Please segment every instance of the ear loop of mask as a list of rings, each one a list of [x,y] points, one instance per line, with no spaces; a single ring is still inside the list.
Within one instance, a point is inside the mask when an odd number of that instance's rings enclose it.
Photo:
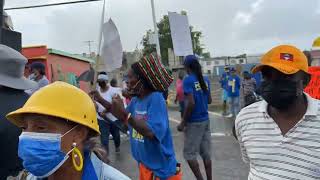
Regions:
[[[83,168],[83,157],[80,151],[77,147],[77,143],[75,142],[72,144],[73,148],[69,151],[68,152],[66,156],[66,158],[67,160],[70,155],[71,152],[72,162],[74,167],[77,171],[81,171]],[[65,136],[67,134],[77,127],[79,125],[77,125],[75,126],[68,131],[63,135],[61,137]],[[78,165],[76,162],[76,158],[79,157],[80,164]]]
[[[73,130],[77,127],[79,126],[77,125],[76,125],[73,127],[61,136],[61,138],[65,136],[67,134]]]
[[[141,85],[137,93],[139,94],[143,88],[143,86]]]
[[[77,143],[75,141],[72,145],[73,147],[72,149],[68,151],[66,155],[66,158],[67,160],[70,155],[71,152],[72,162],[74,167],[77,171],[81,171],[83,167],[83,157],[80,151],[77,147]],[[68,131],[63,135],[61,137],[65,136],[67,134],[73,130],[77,127],[79,126],[77,125],[75,126]],[[79,157],[80,163],[80,165],[77,165],[76,162],[75,158],[76,158]]]
[[[133,95],[136,94],[135,89],[141,81],[142,80],[138,80],[136,84],[131,88],[130,88],[128,92]],[[140,91],[140,90],[139,89],[139,91]]]
[[[136,84],[131,88],[134,89],[137,87],[141,80],[138,80]]]
[[[51,175],[55,172],[66,162],[69,157],[69,154],[74,151],[75,147],[73,148],[67,152],[63,160],[54,168],[49,172],[43,176],[38,176],[38,178],[43,178],[47,177]],[[76,128],[79,125],[77,125],[75,126],[62,135],[61,134],[61,138]],[[61,144],[61,141],[60,142]],[[61,152],[61,149],[60,150]]]

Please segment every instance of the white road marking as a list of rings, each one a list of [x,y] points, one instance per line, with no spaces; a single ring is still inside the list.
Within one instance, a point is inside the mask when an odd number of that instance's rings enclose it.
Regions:
[[[222,117],[222,115],[220,113],[208,111],[209,114],[218,116]]]
[[[169,117],[169,120],[178,124],[180,124],[181,121],[171,117]]]
[[[227,136],[227,134],[225,133],[211,133],[211,137],[214,136],[218,136],[216,137],[223,136]]]
[[[172,117],[169,117],[170,122],[171,121],[179,124],[181,121],[182,120],[178,120]],[[219,113],[208,111],[209,114],[222,117],[223,116]]]
[[[211,133],[211,137],[215,137],[228,136],[228,134],[224,133]],[[169,120],[172,122],[179,124],[181,121],[176,119],[172,117],[169,117]],[[215,112],[210,112],[213,113]],[[221,116],[220,113],[219,115]]]

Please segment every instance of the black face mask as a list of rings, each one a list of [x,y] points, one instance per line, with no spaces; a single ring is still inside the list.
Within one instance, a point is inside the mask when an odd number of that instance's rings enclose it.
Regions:
[[[262,82],[261,87],[261,95],[268,104],[275,108],[279,110],[286,110],[289,106],[293,104],[298,97],[298,89],[297,87],[298,83],[294,81],[286,80],[275,80],[273,81],[266,81]]]
[[[98,84],[101,88],[105,88],[106,86],[106,82],[98,82]]]

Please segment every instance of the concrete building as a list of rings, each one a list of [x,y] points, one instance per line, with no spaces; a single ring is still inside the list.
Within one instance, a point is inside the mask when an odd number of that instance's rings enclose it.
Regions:
[[[243,70],[248,70],[254,65],[259,63],[262,55],[258,54],[260,55],[242,55],[234,57],[226,56],[210,58],[204,58],[200,59],[200,63],[202,67],[203,73],[207,75],[218,76],[223,72],[223,68],[226,66],[233,66],[231,67],[241,66]]]
[[[169,67],[173,70],[175,71],[176,70],[182,69],[183,67],[183,57],[181,57],[175,56],[174,52],[173,50],[169,48],[168,51],[168,59]]]

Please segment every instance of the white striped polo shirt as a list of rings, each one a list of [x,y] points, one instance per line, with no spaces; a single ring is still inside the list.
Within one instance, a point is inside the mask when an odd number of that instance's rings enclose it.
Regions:
[[[283,136],[280,129],[273,119],[267,114],[267,103],[263,101],[255,103],[243,109],[237,117],[235,124],[242,155],[244,161],[250,164],[250,170],[248,180],[309,180],[320,179],[320,101],[312,98],[308,95],[307,95],[308,106],[307,111],[303,118],[290,130]]]

